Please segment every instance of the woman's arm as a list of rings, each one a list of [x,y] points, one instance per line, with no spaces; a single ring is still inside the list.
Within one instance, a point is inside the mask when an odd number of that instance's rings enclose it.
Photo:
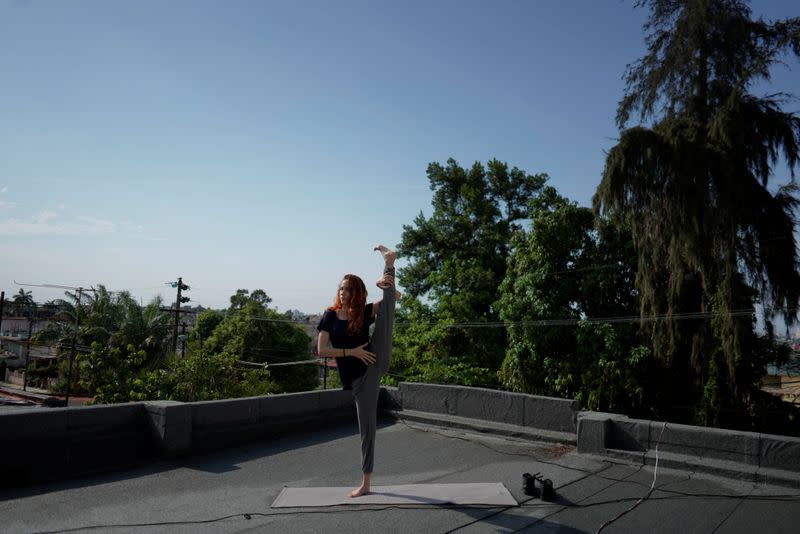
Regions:
[[[365,349],[367,344],[351,349],[339,349],[330,347],[330,341],[329,332],[322,330],[319,334],[317,342],[317,353],[319,357],[324,358],[349,357],[355,357],[367,364],[375,363],[376,359],[375,355]]]

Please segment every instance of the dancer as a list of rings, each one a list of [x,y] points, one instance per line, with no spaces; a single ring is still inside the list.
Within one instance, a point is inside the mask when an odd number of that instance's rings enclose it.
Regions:
[[[335,357],[343,389],[352,390],[356,405],[361,441],[362,465],[363,478],[361,486],[350,492],[349,497],[357,497],[368,493],[370,488],[370,478],[373,471],[378,398],[381,375],[388,371],[390,363],[395,304],[397,296],[394,280],[396,253],[381,244],[373,248],[380,252],[385,262],[383,274],[376,284],[383,292],[383,298],[374,303],[366,304],[367,292],[364,283],[358,276],[351,274],[345,275],[339,285],[334,303],[324,314],[317,328],[319,332],[317,350],[319,357]],[[375,327],[370,340],[369,327],[375,321]]]

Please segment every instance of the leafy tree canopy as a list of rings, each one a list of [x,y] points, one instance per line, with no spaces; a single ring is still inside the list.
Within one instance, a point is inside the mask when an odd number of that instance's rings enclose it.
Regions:
[[[203,343],[204,350],[210,353],[236,354],[243,361],[262,363],[283,363],[310,359],[310,338],[303,329],[287,320],[286,316],[268,307],[271,299],[262,289],[256,289],[252,293],[241,288],[231,299],[231,307],[225,317],[220,319],[219,315],[209,314],[203,317],[202,328],[207,330],[212,323],[216,322],[211,334]],[[313,389],[317,386],[317,369],[315,365],[305,365],[277,367],[270,373],[275,383],[286,391],[297,391]]]
[[[635,307],[635,292],[633,286],[633,251],[625,234],[621,234],[604,221],[600,221],[600,229],[595,229],[595,219],[590,209],[581,207],[559,195],[553,187],[545,187],[530,203],[531,231],[520,230],[514,237],[506,275],[501,286],[498,308],[509,332],[508,347],[500,374],[504,386],[510,390],[578,399],[583,407],[596,410],[643,411],[649,406],[643,387],[649,352],[638,344],[636,325],[621,323],[595,323],[588,320],[631,315]]]
[[[433,213],[429,219],[420,213],[412,225],[405,225],[398,251],[401,256],[410,260],[408,265],[399,271],[399,281],[408,293],[403,305],[405,310],[400,321],[409,325],[396,336],[399,349],[398,361],[408,361],[421,378],[425,380],[490,385],[497,381],[493,374],[499,366],[505,346],[505,335],[502,328],[461,328],[462,323],[490,323],[498,320],[494,305],[498,296],[497,289],[506,272],[506,259],[510,253],[511,237],[528,215],[528,200],[540,191],[547,178],[545,174],[532,175],[497,160],[491,160],[485,166],[478,162],[464,169],[451,158],[445,166],[435,162],[428,165],[427,173],[433,195]]]

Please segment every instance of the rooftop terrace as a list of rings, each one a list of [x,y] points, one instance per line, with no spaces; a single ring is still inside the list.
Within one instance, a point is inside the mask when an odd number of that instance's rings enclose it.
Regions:
[[[577,434],[553,428],[482,419],[465,411],[485,393],[467,389],[432,389],[433,396],[415,405],[402,389],[385,393],[406,406],[386,405],[378,432],[376,468],[372,486],[404,484],[502,482],[521,505],[514,507],[453,506],[443,505],[387,506],[348,505],[323,508],[270,509],[270,505],[284,487],[354,486],[359,480],[359,438],[346,392],[299,394],[271,400],[267,398],[201,403],[160,405],[191,413],[191,445],[183,437],[139,458],[131,468],[107,463],[102,472],[16,486],[4,476],[6,488],[0,491],[0,529],[9,532],[339,532],[594,532],[616,517],[602,532],[797,532],[800,525],[800,492],[791,469],[778,477],[776,469],[742,479],[716,477],[676,460],[679,429],[661,437],[662,457],[671,459],[657,467],[647,459],[658,455],[649,445],[635,457],[620,451],[582,453],[580,432],[590,430],[603,414],[590,414],[588,427],[576,416]],[[66,445],[76,466],[92,465],[92,458],[77,459],[77,450],[90,453],[114,447],[116,462],[132,454],[121,414],[143,412],[139,404],[116,407],[36,409],[0,416],[0,436],[35,410],[47,416],[52,447]],[[550,503],[523,494],[521,486],[524,472],[540,472],[553,481],[558,496]],[[29,448],[15,452],[21,456],[33,454],[35,431],[16,428],[14,438],[0,439],[4,455],[11,453],[13,442]],[[287,419],[289,411],[301,415],[300,403],[314,394],[313,407],[325,417]],[[449,413],[437,413],[434,405],[423,411],[424,403],[456,393],[461,402],[447,401]],[[115,431],[102,432],[87,423],[89,417],[118,421]],[[264,425],[272,408],[282,407],[281,424]],[[623,427],[631,440],[642,429],[629,419]],[[150,428],[155,436],[167,437],[172,422]],[[537,398],[494,397],[508,406]],[[612,432],[603,445],[623,446]],[[522,411],[538,420],[537,412],[524,403]],[[473,406],[492,407],[491,398]],[[60,430],[59,416],[67,416],[67,424]],[[72,450],[62,438],[71,435]],[[34,478],[44,480],[47,473],[39,472]]]

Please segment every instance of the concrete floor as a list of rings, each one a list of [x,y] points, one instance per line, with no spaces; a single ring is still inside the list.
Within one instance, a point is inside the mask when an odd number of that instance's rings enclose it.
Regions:
[[[653,494],[626,513],[651,490],[654,469],[577,454],[571,446],[517,440],[411,423],[383,421],[378,432],[376,469],[372,485],[475,482],[503,482],[521,505],[514,507],[484,507],[418,506],[386,507],[353,505],[324,508],[274,509],[269,506],[284,486],[352,486],[360,481],[359,439],[354,425],[323,429],[309,428],[307,433],[167,462],[161,462],[122,472],[0,491],[0,532],[232,532],[439,532],[595,532],[605,523],[622,514],[602,532],[677,532],[681,534],[720,532],[800,532],[800,492],[768,485],[759,485],[659,468]],[[553,503],[526,496],[521,489],[523,472],[541,472],[553,481],[558,495]]]

